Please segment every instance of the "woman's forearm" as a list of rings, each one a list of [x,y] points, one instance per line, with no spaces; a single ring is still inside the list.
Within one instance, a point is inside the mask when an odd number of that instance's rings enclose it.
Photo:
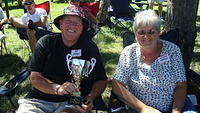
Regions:
[[[117,80],[113,80],[112,83],[112,87],[113,85],[112,89],[113,91],[117,96],[120,100],[130,107],[136,110],[136,111],[140,111],[144,108],[148,106],[146,105],[141,101],[138,99],[128,91],[124,85],[120,84]]]
[[[174,92],[174,97],[173,104],[172,113],[181,113],[181,111],[184,105],[185,101],[187,86],[187,82],[178,82]]]

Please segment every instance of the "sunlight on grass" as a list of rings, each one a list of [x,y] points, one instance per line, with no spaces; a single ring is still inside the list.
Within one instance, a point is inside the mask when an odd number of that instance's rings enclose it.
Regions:
[[[192,61],[190,65],[191,68],[195,71],[200,74],[200,8],[199,8],[197,13],[198,13],[196,24],[197,30],[197,36],[195,40],[195,44],[194,48]],[[200,4],[199,5],[200,7]]]
[[[106,70],[106,72],[109,78],[112,78],[112,76],[114,72],[115,68],[119,58],[119,56],[122,50],[122,38],[118,36],[113,36],[112,32],[109,28],[105,27],[102,27],[101,30],[93,39],[97,44],[98,48],[99,47],[101,55],[102,55],[102,57]]]
[[[192,69],[200,74],[200,33],[197,33],[197,37],[196,37],[194,50],[193,53],[194,51],[192,61],[190,65],[190,66]]]

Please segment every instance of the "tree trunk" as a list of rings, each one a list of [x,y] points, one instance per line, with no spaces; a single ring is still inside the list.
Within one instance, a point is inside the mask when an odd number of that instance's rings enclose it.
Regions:
[[[179,42],[181,50],[183,54],[183,57],[185,65],[189,67],[192,59],[192,55],[195,43],[196,35],[196,20],[198,8],[198,4],[199,0],[171,0],[171,3],[170,1],[169,6],[167,16],[166,28],[167,30],[175,28],[179,28],[179,36],[180,42]]]
[[[97,21],[98,19],[99,23],[103,23],[108,17],[108,8],[110,4],[110,0],[100,0],[100,10],[97,16]]]

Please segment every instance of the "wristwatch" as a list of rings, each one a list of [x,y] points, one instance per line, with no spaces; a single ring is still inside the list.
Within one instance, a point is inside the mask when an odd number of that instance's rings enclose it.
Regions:
[[[55,86],[55,90],[54,90],[56,95],[58,95],[58,91],[61,86],[62,85],[57,85]]]

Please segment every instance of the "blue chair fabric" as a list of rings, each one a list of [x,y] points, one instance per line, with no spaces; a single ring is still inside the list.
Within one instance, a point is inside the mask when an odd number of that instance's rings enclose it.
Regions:
[[[132,23],[134,19],[133,18],[132,13],[133,13],[137,12],[135,10],[131,10],[133,9],[130,5],[130,0],[110,0],[111,4],[111,9],[110,7],[109,11],[110,9],[109,14],[110,19],[114,19],[115,23],[114,21],[113,27],[117,27],[117,25],[119,25],[124,29],[128,30],[130,29],[132,25],[130,24],[127,26],[122,23],[123,22],[130,22]]]

